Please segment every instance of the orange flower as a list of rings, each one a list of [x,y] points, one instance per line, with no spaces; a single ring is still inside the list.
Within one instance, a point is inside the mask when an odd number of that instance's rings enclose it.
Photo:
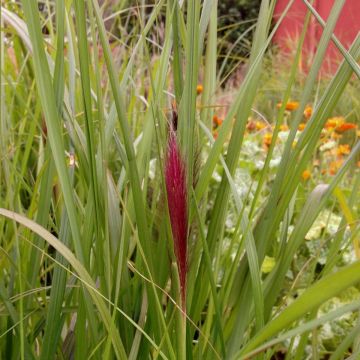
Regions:
[[[219,126],[221,126],[221,125],[223,121],[224,120],[220,118],[215,114],[213,117],[213,123],[215,127],[215,128]]]
[[[334,129],[342,125],[345,121],[344,117],[331,117],[333,118],[329,118],[325,124],[325,128],[328,129]]]
[[[213,132],[213,138],[216,140],[218,136],[218,133],[215,129]]]
[[[311,106],[307,106],[304,111],[304,115],[306,119],[309,119],[311,117],[313,110]]]
[[[299,132],[300,131],[303,131],[305,129],[306,125],[305,123],[300,123],[298,127]]]
[[[247,130],[251,132],[255,130],[260,131],[268,126],[266,125],[268,124],[263,123],[265,122],[250,120],[247,125]]]
[[[269,147],[271,145],[272,137],[272,133],[267,133],[265,134],[264,134],[263,138],[263,142],[264,146]]]
[[[299,102],[295,101],[288,101],[286,104],[285,109],[289,111],[291,111],[296,110],[299,106]],[[277,104],[277,107],[278,109],[282,107],[282,103],[281,102]]]
[[[328,132],[327,130],[323,128],[321,131],[320,136],[321,139],[328,138]]]
[[[343,162],[343,160],[342,159],[338,159],[338,160],[330,162],[329,167],[329,171],[330,175],[335,175],[341,166]]]
[[[337,140],[337,139],[341,139],[342,137],[342,135],[338,133],[334,132],[331,133],[331,138]]]
[[[306,171],[303,171],[302,175],[302,179],[305,181],[307,181],[311,176],[311,172],[308,170],[304,170]]]
[[[349,154],[351,150],[349,145],[347,144],[340,144],[337,149],[337,154],[338,156],[345,155]]]
[[[267,125],[260,121],[256,121],[255,126],[256,124],[256,129],[259,130],[260,130],[264,129]]]
[[[200,95],[203,91],[203,86],[200,84],[198,84],[196,88],[197,95]]]
[[[280,124],[280,131],[284,132],[289,130],[289,128],[286,124],[282,124],[281,126]]]
[[[338,126],[337,126],[335,130],[338,132],[344,132],[348,130],[356,129],[357,127],[357,125],[353,123],[343,122],[345,123],[343,123]]]

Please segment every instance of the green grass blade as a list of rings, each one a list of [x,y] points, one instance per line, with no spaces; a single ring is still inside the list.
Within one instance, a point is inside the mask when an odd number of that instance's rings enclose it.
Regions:
[[[222,356],[225,357],[225,345],[222,327],[222,324],[220,316],[221,312],[220,305],[217,296],[216,286],[212,272],[212,266],[211,259],[209,251],[206,240],[205,234],[204,227],[201,221],[201,217],[199,211],[194,190],[192,189],[193,200],[195,203],[196,214],[199,227],[200,227],[200,236],[205,256],[206,270],[209,278],[213,301],[215,305],[215,316],[217,324],[216,329],[216,333],[219,333]]]
[[[356,61],[349,53],[335,35],[336,34],[331,34],[331,38],[333,42],[338,49],[351,67],[354,72],[360,80],[360,67]],[[322,19],[320,15],[310,3],[307,0],[303,0],[305,4],[323,28],[326,26],[326,22]]]
[[[30,37],[34,50],[33,54],[34,60],[34,66],[38,89],[45,116],[45,120],[47,125],[49,142],[61,185],[63,190],[65,205],[68,212],[73,241],[77,256],[82,260],[83,258],[82,248],[80,240],[80,232],[77,220],[77,216],[73,198],[73,193],[65,160],[65,152],[63,140],[61,136],[61,126],[54,93],[48,64],[43,46],[43,42],[41,33],[39,16],[36,8],[36,4],[32,2],[23,1],[23,7],[26,18]]]
[[[111,319],[111,317],[100,293],[96,289],[96,285],[89,274],[81,263],[68,248],[50,233],[39,225],[25,217],[5,209],[0,209],[0,214],[25,226],[40,236],[58,251],[75,270],[79,276],[79,279],[85,284],[93,301],[97,308],[110,337],[111,337],[114,349],[119,359],[126,359],[126,354],[122,343],[118,333]]]
[[[252,350],[268,339],[272,337],[282,330],[287,328],[295,321],[310,311],[315,309],[327,300],[338,294],[349,287],[360,282],[360,262],[357,262],[344,268],[333,274],[327,276],[320,280],[314,285],[308,289],[291,304],[286,309],[282,311],[280,315],[267,324],[257,335],[253,337],[245,347],[241,350],[240,355],[244,356]]]
[[[179,110],[179,119],[178,132],[180,137],[180,141],[186,162],[187,174],[187,181],[188,193],[190,193],[190,189],[193,185],[194,158],[195,150],[196,118],[195,120],[196,110],[196,87],[198,79],[198,71],[199,61],[198,57],[199,35],[200,2],[195,0],[191,0],[187,2],[187,27],[185,51],[185,77],[184,88]]]
[[[317,319],[312,320],[297,327],[291,330],[286,332],[273,340],[267,342],[251,352],[241,356],[236,357],[238,360],[243,359],[247,359],[277,344],[282,342],[287,339],[316,328],[323,324],[339,318],[344,314],[358,310],[360,305],[359,300],[354,302],[343,306]],[[350,333],[348,337],[344,340],[342,344],[333,354],[335,354],[343,356],[346,351],[349,347],[351,339],[355,336],[356,332],[360,330],[360,326],[356,326]],[[348,344],[348,347],[345,347],[345,344]],[[332,355],[330,359],[332,359]]]

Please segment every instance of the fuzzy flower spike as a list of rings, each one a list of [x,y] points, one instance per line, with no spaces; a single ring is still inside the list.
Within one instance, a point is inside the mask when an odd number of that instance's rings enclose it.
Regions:
[[[180,152],[176,138],[176,134],[172,127],[170,128],[167,149],[167,153],[165,165],[165,179],[169,212],[174,245],[174,250],[176,258],[179,274],[181,297],[182,307],[185,311],[186,297],[186,283],[187,261],[187,242],[188,228],[187,205],[186,175],[185,170],[185,163]]]

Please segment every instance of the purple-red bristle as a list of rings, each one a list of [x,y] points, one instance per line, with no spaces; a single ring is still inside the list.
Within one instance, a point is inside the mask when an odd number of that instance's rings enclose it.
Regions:
[[[176,139],[174,131],[170,130],[169,136],[166,161],[165,166],[165,179],[166,185],[168,206],[172,231],[174,243],[174,249],[178,267],[181,292],[182,306],[185,307],[186,293],[187,254],[188,217],[187,216],[187,198],[186,181],[185,164],[180,152]]]

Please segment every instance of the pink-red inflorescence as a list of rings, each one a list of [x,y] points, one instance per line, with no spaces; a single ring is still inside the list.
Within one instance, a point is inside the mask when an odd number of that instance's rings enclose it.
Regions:
[[[175,132],[170,129],[165,167],[165,179],[166,185],[168,206],[172,231],[174,243],[174,249],[179,272],[182,306],[185,307],[186,293],[187,252],[188,219],[187,216],[187,196],[186,181],[185,164],[180,152],[176,139]]]

